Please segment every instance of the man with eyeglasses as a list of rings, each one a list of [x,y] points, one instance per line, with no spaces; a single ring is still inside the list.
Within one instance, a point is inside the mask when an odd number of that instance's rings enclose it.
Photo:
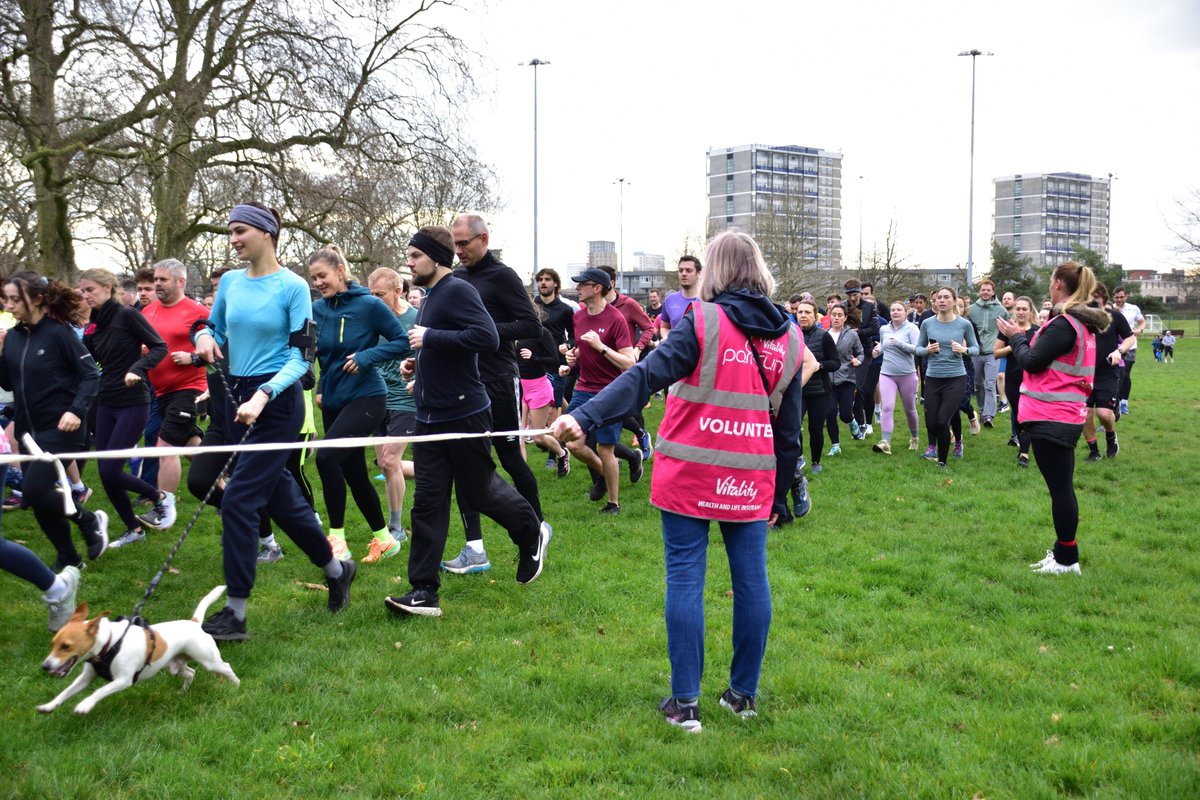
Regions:
[[[493,320],[500,338],[500,348],[494,353],[479,353],[478,360],[479,375],[490,399],[493,431],[518,431],[520,427],[520,387],[517,354],[514,344],[519,339],[540,338],[542,328],[523,282],[516,272],[497,259],[489,249],[489,232],[485,221],[478,215],[468,214],[457,217],[451,228],[455,253],[461,265],[452,275],[474,285]],[[544,529],[549,530],[549,525],[544,521],[536,479],[522,455],[518,434],[493,438],[493,446],[501,464],[512,480],[514,486],[534,510]],[[491,569],[483,543],[479,514],[465,502],[460,493],[458,500],[466,532],[466,543],[458,556],[441,564],[445,570],[458,574],[478,573]]]

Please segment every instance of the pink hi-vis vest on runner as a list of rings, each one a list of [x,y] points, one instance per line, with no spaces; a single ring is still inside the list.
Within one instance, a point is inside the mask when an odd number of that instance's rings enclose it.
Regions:
[[[1083,424],[1087,415],[1086,402],[1092,391],[1096,356],[1095,335],[1074,317],[1064,313],[1059,316],[1066,318],[1076,332],[1076,341],[1072,350],[1057,357],[1046,370],[1036,373],[1024,372],[1020,393],[1022,397],[1019,406],[1018,421],[1022,423],[1040,421],[1062,422],[1072,424]],[[1045,326],[1036,331],[1030,340],[1031,348]]]
[[[769,519],[774,498],[776,469],[771,411],[779,409],[783,394],[800,369],[803,359],[803,341],[792,324],[786,333],[773,340],[754,340],[766,375],[768,394],[747,338],[717,304],[696,302],[692,304],[700,357],[693,373],[672,386],[659,430],[651,489],[651,503],[660,509],[696,518],[745,522]]]

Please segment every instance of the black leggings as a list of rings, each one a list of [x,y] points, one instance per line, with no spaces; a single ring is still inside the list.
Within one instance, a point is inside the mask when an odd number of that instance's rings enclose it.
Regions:
[[[833,386],[833,395],[828,398],[829,405],[826,414],[826,422],[831,444],[840,444],[838,420],[839,416],[842,422],[848,424],[853,420],[853,409],[856,386],[853,380]]]
[[[367,469],[364,447],[348,448],[327,448],[319,450],[316,457],[330,528],[339,529],[345,527],[346,491],[347,485],[371,532],[377,532],[386,527],[379,497]],[[326,440],[369,436],[378,431],[386,410],[386,397],[381,395],[353,400],[339,408],[323,407],[323,417]]]
[[[808,416],[808,424],[810,459],[813,465],[820,463],[824,444],[824,426],[827,414],[830,397],[827,393],[810,396],[804,396],[802,404],[802,424],[804,416]],[[803,435],[800,436],[801,455],[803,455]]]
[[[945,463],[949,453],[952,420],[957,423],[957,414],[966,390],[967,379],[965,375],[948,378],[941,378],[926,375],[924,405],[928,441],[936,444],[938,462]],[[961,427],[959,426],[958,435],[961,436]]]
[[[58,473],[53,463],[38,461],[26,463],[21,495],[33,510],[36,520],[55,549],[60,560],[68,564],[76,564],[81,560],[71,538],[71,522],[76,523],[82,533],[96,531],[97,519],[94,513],[77,504],[75,516],[67,517],[64,512],[62,496],[58,490]],[[81,428],[68,434],[54,430],[37,432],[32,436],[42,450],[48,453],[65,453],[82,451],[87,432]],[[16,431],[22,454],[28,452],[22,439],[23,430]]]
[[[1075,457],[1075,449],[1043,438],[1032,438],[1034,457],[1050,492],[1052,516],[1057,540],[1054,550],[1056,560],[1062,564],[1069,565],[1078,562],[1078,553],[1075,543],[1079,517],[1078,505],[1073,484]]]

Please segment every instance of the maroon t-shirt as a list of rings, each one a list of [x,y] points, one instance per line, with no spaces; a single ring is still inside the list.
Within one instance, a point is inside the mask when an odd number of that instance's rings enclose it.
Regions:
[[[594,316],[590,315],[585,305],[573,316],[578,358],[579,376],[576,386],[577,391],[597,393],[618,377],[623,371],[590,344],[582,341],[583,334],[592,330],[596,331],[602,343],[611,349],[619,351],[633,346],[625,317],[610,304],[606,304],[604,309]]]

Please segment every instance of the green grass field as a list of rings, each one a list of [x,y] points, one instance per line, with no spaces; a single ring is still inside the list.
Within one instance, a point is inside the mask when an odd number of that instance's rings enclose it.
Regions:
[[[514,584],[515,549],[494,526],[486,529],[493,569],[482,576],[448,576],[442,590],[443,619],[395,619],[384,612],[383,595],[403,589],[404,559],[360,567],[349,610],[328,616],[318,572],[284,539],[285,560],[261,568],[249,615],[251,641],[221,647],[243,682],[239,689],[202,672],[186,694],[166,672],[104,701],[87,718],[71,714],[72,703],[46,717],[33,711],[65,686],[39,670],[50,639],[37,591],[9,576],[0,577],[0,723],[9,731],[0,750],[0,796],[21,798],[436,797],[1192,797],[1200,796],[1200,554],[1196,468],[1200,344],[1184,339],[1174,367],[1137,362],[1132,415],[1120,423],[1120,458],[1078,466],[1083,577],[1036,576],[1026,570],[1053,542],[1046,489],[1036,469],[1017,470],[1005,425],[967,440],[966,459],[941,472],[902,449],[888,458],[843,435],[845,452],[810,482],[815,510],[803,521],[772,536],[768,553],[775,608],[756,720],[738,721],[716,706],[727,679],[731,598],[720,538],[714,536],[708,586],[708,670],[703,683],[703,733],[692,737],[662,723],[655,705],[668,692],[660,528],[644,482],[621,491],[625,512],[618,520],[597,515],[581,471],[560,482],[532,455],[555,536],[542,579],[527,588]],[[222,581],[217,517],[207,511],[145,612],[152,621],[187,617],[203,593]],[[111,552],[86,571],[82,596],[93,608],[128,614],[183,526],[141,545]],[[4,534],[52,557],[28,511],[4,515]],[[461,547],[461,530],[453,526],[448,554]],[[362,529],[351,538],[357,556],[366,550]],[[181,521],[196,507],[184,501]]]

